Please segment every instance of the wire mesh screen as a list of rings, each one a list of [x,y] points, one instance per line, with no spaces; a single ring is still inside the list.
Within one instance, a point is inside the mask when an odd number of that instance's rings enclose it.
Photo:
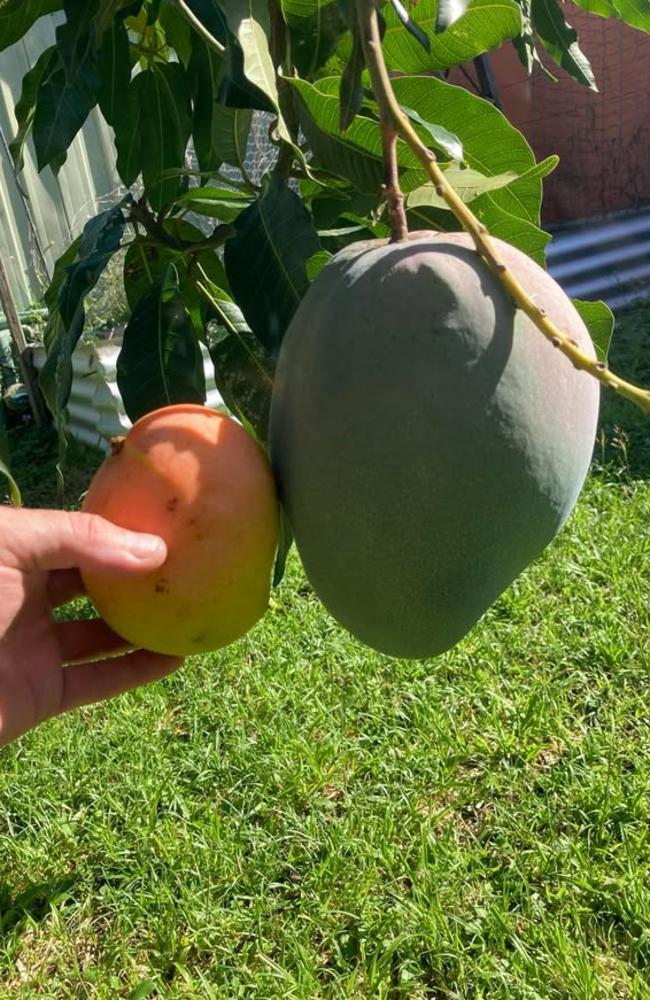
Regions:
[[[271,142],[269,138],[269,130],[274,120],[274,116],[266,112],[256,111],[253,114],[245,164],[246,171],[255,184],[259,184],[265,172],[271,169],[277,156],[277,149]]]

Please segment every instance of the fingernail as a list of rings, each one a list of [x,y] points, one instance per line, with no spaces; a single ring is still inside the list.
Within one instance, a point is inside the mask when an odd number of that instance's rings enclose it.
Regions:
[[[158,536],[146,534],[133,534],[130,539],[128,546],[129,553],[135,558],[149,560],[156,556],[163,558],[166,554],[167,550],[164,540]]]

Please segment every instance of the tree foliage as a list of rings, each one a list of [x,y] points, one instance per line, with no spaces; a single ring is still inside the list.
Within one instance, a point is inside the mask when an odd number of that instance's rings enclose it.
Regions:
[[[114,254],[126,246],[124,284],[132,312],[118,368],[121,391],[130,417],[172,400],[200,400],[206,396],[198,342],[205,343],[214,362],[216,382],[231,407],[264,440],[274,365],[283,334],[304,292],[328,257],[350,241],[389,234],[382,189],[382,137],[350,0],[8,0],[0,10],[0,49],[18,41],[41,16],[60,11],[55,45],[42,54],[25,78],[16,110],[18,129],[11,146],[17,172],[22,166],[25,143],[33,140],[39,169],[60,170],[74,137],[95,107],[114,131],[116,168],[125,190],[118,204],[89,222],[57,264],[46,298],[49,310],[43,392],[60,426],[71,389],[71,356],[84,327],[84,299]],[[423,141],[434,151],[453,186],[490,231],[543,262],[547,236],[539,226],[543,176],[556,165],[553,158],[538,164],[524,138],[491,103],[446,81],[446,71],[503,44],[513,44],[528,72],[553,60],[584,86],[597,87],[593,72],[559,0],[420,0],[416,7],[395,0],[381,5],[384,54],[399,102]],[[399,140],[396,153],[410,226],[458,230],[457,220],[439,198],[414,154]],[[582,8],[650,32],[650,9],[627,0],[577,0]],[[263,177],[252,176],[246,159],[254,114],[265,112],[273,163]],[[583,308],[605,354],[611,327],[601,307]]]

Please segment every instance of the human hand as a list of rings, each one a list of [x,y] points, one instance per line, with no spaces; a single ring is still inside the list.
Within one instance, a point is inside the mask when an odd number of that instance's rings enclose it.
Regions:
[[[159,537],[128,532],[97,516],[78,512],[23,510],[0,506],[0,745],[7,743],[47,719],[80,706],[100,701],[169,674],[181,664],[181,659],[132,648],[100,619],[58,622],[52,617],[52,610],[84,592],[80,571],[115,573],[117,587],[121,574],[153,572],[166,560],[166,545]]]

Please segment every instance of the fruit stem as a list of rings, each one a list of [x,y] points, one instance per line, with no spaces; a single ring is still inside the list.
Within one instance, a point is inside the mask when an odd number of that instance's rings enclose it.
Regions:
[[[391,243],[399,242],[408,239],[408,227],[404,205],[404,197],[400,188],[397,157],[397,146],[398,132],[389,122],[383,121],[381,125],[383,155],[385,175],[383,193],[386,199],[391,229]]]
[[[394,93],[383,55],[380,30],[375,0],[356,0],[358,17],[375,98],[379,106],[383,132],[384,122],[388,122],[422,163],[438,195],[442,197],[458,221],[474,241],[477,251],[500,281],[509,299],[528,316],[544,336],[569,359],[576,369],[585,371],[604,385],[616,391],[650,414],[650,392],[624,380],[612,372],[604,362],[596,361],[580,350],[577,344],[548,317],[544,309],[535,303],[499,256],[498,250],[485,225],[480,222],[447,181],[432,151],[426,147],[402,110]]]
[[[390,96],[394,96],[382,52],[375,5],[371,0],[357,0],[357,17],[367,66],[371,77],[372,85],[379,109],[384,168],[384,182],[382,189],[387,204],[393,243],[405,240],[408,236],[408,228],[404,204],[404,197],[400,189],[397,156],[397,142],[399,131],[399,124],[394,115],[394,111]],[[368,18],[368,13],[374,14],[374,22],[377,27],[376,38],[372,28],[372,24]]]

